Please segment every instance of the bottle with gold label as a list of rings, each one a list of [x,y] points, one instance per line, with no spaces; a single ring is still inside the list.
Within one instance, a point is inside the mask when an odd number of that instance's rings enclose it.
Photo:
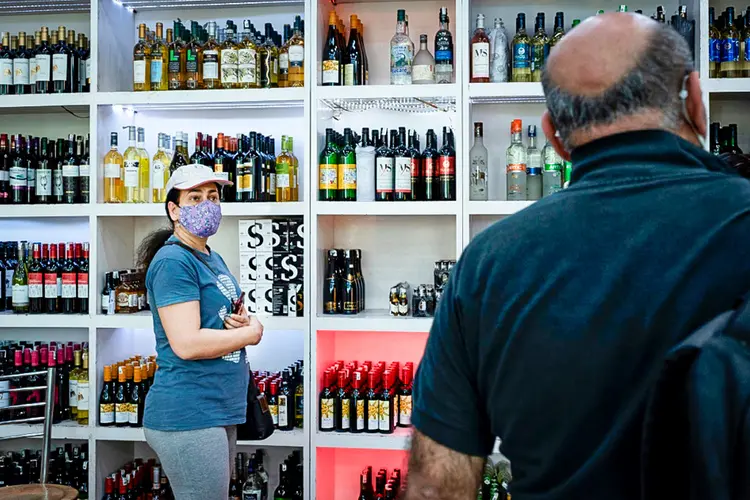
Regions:
[[[146,40],[146,25],[141,23],[138,27],[139,39],[133,50],[133,89],[136,91],[146,91],[150,90],[150,59],[151,49]]]
[[[122,171],[123,185],[123,196],[122,201],[128,203],[136,203],[141,201],[140,196],[140,171],[139,169],[141,157],[136,145],[136,126],[126,126],[122,128],[128,129],[129,141],[128,147],[123,154],[123,167]]]
[[[294,22],[292,38],[288,41],[289,66],[288,83],[288,87],[304,87],[304,42],[301,25],[302,21],[300,16],[296,16]]]
[[[259,85],[259,69],[257,61],[257,46],[253,38],[249,19],[243,22],[243,32],[241,41],[238,44],[238,81],[239,87],[244,89],[251,88],[257,88]]]
[[[175,21],[173,30],[167,30],[168,67],[167,69],[168,81],[168,90],[181,90],[185,88],[184,78],[185,66],[185,58],[184,47],[180,39],[179,30],[181,25],[179,21]]]
[[[208,35],[208,39],[203,48],[203,80],[204,88],[209,89],[214,89],[221,88],[219,56],[220,48],[216,38],[217,34],[217,24],[213,22],[206,23],[206,28]]]
[[[151,178],[150,167],[150,157],[148,152],[145,148],[145,129],[140,127],[137,130],[137,149],[139,156],[139,185],[140,189],[139,202],[148,202],[150,198],[150,182]]]
[[[225,39],[220,48],[220,63],[219,68],[222,88],[227,89],[239,88],[238,75],[238,46],[234,39],[236,30],[235,26],[231,21],[227,21],[225,32]]]
[[[168,154],[166,153],[165,134],[160,133],[158,136],[158,150],[154,156],[151,168],[151,177],[150,184],[152,196],[151,201],[154,203],[164,203],[166,200],[166,191],[165,186],[169,177],[169,170],[170,160]]]
[[[150,62],[150,76],[151,90],[160,90],[158,91],[168,90],[168,62],[169,58],[168,49],[163,39],[163,27],[162,23],[156,23],[156,29],[155,38],[151,47]]]
[[[200,27],[197,22],[193,21],[191,27],[191,38],[185,47],[185,74],[186,88],[190,90],[199,89],[203,88],[203,78],[202,74],[203,58],[203,48],[199,36]]]
[[[82,369],[78,372],[77,387],[77,415],[76,420],[81,425],[88,425],[90,400],[89,399],[89,376],[88,372],[89,364],[89,356],[88,351],[84,350],[82,354]]]

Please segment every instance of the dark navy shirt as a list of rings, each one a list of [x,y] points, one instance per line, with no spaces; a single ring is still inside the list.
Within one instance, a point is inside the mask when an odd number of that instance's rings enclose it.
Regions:
[[[673,134],[659,130],[618,134],[575,149],[571,187],[497,223],[474,238],[457,264],[441,301],[415,381],[413,423],[418,430],[444,446],[469,455],[482,456],[490,453],[496,436],[502,439],[501,451],[511,460],[513,500],[631,500],[638,497],[640,442],[644,400],[668,350],[705,322],[733,306],[750,288],[750,182],[726,170],[719,160]]]

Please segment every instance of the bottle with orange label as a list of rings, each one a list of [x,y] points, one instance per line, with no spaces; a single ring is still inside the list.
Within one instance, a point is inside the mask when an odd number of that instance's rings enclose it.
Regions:
[[[526,181],[527,151],[523,144],[522,135],[522,120],[517,119],[512,121],[511,128],[511,143],[506,152],[507,196],[507,201],[526,201]]]

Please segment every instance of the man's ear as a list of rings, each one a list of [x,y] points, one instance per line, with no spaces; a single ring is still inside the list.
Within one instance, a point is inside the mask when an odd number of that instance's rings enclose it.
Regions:
[[[548,111],[544,111],[542,118],[542,128],[550,143],[558,154],[566,161],[570,161],[570,153],[565,148],[561,140],[556,135],[557,130]]]
[[[686,110],[694,125],[698,134],[704,137],[707,137],[707,115],[700,83],[699,74],[697,71],[693,71],[688,76],[686,84],[686,89],[688,93],[685,104]]]

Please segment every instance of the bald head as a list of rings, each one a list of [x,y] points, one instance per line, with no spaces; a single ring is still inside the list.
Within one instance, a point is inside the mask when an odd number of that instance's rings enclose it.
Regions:
[[[610,13],[591,17],[571,31],[554,47],[545,66],[543,82],[551,127],[559,133],[563,147],[568,151],[598,138],[630,130],[663,129],[678,132],[684,124],[680,94],[686,76],[693,71],[692,53],[683,37],[671,27],[654,21],[644,15],[625,13]]]

